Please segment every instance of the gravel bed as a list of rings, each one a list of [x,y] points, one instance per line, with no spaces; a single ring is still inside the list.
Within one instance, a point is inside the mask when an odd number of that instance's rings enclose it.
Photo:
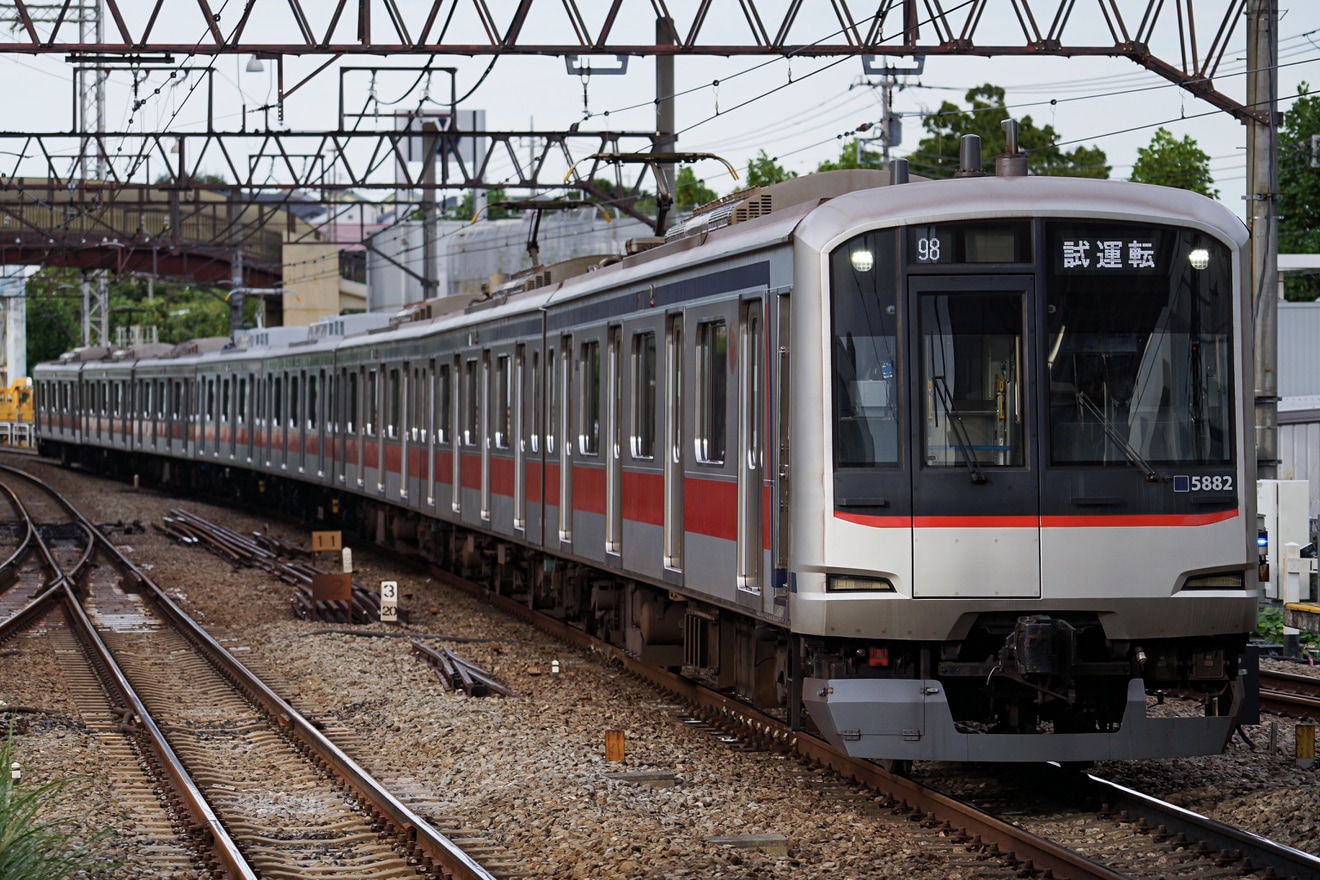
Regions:
[[[370,629],[474,637],[491,640],[451,647],[526,697],[475,699],[444,691],[432,670],[410,653],[408,640],[314,632],[334,626],[295,620],[290,609],[291,587],[259,571],[236,568],[204,550],[182,547],[150,529],[170,508],[181,507],[243,531],[261,530],[308,545],[311,534],[273,521],[87,477],[26,458],[19,461],[76,499],[97,523],[139,522],[148,528],[120,535],[116,541],[201,624],[240,634],[254,657],[283,676],[299,710],[348,726],[365,745],[359,757],[378,777],[419,780],[441,815],[461,817],[465,825],[506,849],[522,870],[538,876],[648,878],[974,878],[974,871],[919,849],[913,839],[862,816],[816,789],[819,777],[790,760],[729,749],[670,715],[663,697],[591,656],[575,653],[522,624],[505,620],[465,596],[354,546],[355,578],[367,585],[393,578],[412,617],[406,626],[371,625]],[[1279,754],[1266,755],[1267,725],[1248,729],[1254,750],[1237,740],[1222,757],[1102,765],[1102,774],[1196,810],[1319,854],[1315,824],[1320,808],[1316,770],[1300,771],[1292,761],[1292,721],[1279,721]],[[79,749],[76,735],[35,724],[19,744],[36,778],[57,778],[79,767],[94,788],[96,763],[79,756],[50,757],[64,748]],[[787,856],[711,844],[709,837],[777,833],[788,837]],[[31,661],[25,654],[0,658],[0,699],[58,701],[58,695],[24,694],[12,673]],[[610,777],[626,770],[674,773],[675,787],[655,788]],[[627,749],[624,762],[605,762],[605,731],[623,730]],[[115,817],[108,825],[111,842],[131,853],[131,817]],[[548,675],[553,659],[561,660],[561,675]]]

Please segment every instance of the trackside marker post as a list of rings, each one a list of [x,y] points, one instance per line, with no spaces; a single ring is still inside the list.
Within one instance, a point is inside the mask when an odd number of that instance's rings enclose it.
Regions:
[[[342,551],[343,572],[346,574],[351,574],[353,570],[352,565],[352,553],[351,548],[344,547]]]
[[[620,730],[607,730],[605,733],[605,740],[606,762],[620,762],[624,760],[624,732]]]
[[[397,623],[398,581],[387,580],[380,583],[380,622]]]

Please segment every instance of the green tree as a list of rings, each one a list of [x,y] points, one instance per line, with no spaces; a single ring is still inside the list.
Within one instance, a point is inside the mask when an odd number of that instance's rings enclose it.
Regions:
[[[914,153],[908,157],[912,173],[928,177],[943,178],[952,177],[958,169],[961,135],[975,134],[981,137],[983,164],[992,165],[994,157],[1005,150],[1006,138],[1001,122],[1010,117],[1005,105],[1005,89],[988,83],[969,90],[964,98],[969,106],[965,109],[945,101],[936,113],[924,119],[922,124],[929,135],[920,141]],[[1059,137],[1051,124],[1038,129],[1030,115],[1019,119],[1019,145],[1027,153],[1029,170],[1034,174],[1099,178],[1108,178],[1110,170],[1104,151],[1097,147],[1079,146],[1066,153],[1056,145]]]
[[[1185,136],[1179,141],[1166,128],[1160,127],[1155,133],[1149,145],[1138,149],[1137,156],[1130,179],[1135,182],[1160,185],[1185,189],[1218,199],[1220,193],[1214,188],[1209,166],[1210,156],[1202,150],[1191,136]]]
[[[110,299],[109,327],[110,339],[115,340],[118,329],[136,326],[155,327],[160,343],[174,344],[200,337],[229,335],[229,309],[223,289],[165,280],[156,282],[154,295],[149,301],[147,280],[137,277],[112,278],[109,287]],[[77,269],[47,268],[33,274],[26,283],[26,352],[29,369],[39,363],[57,358],[82,344],[82,320],[81,272]],[[245,320],[253,323],[261,303],[254,296],[245,301]]]
[[[469,221],[474,219],[475,207],[475,199],[473,190],[468,190],[456,205],[443,212],[444,219]],[[500,206],[492,206],[487,209],[479,219],[494,220],[505,219],[511,216],[512,212],[507,208]],[[486,200],[488,205],[507,200],[505,190],[498,188],[493,188],[486,191]],[[413,212],[413,219],[421,220],[421,211],[418,209]]]
[[[705,185],[705,181],[697,178],[693,169],[689,166],[685,166],[678,169],[675,181],[675,203],[677,207],[690,209],[713,201],[718,197],[716,193]]]
[[[836,170],[867,168],[881,168],[883,164],[883,157],[881,153],[864,146],[870,142],[859,138],[853,138],[842,145],[839,160],[825,160],[818,165],[817,172],[824,172]]]
[[[797,173],[787,171],[761,149],[755,159],[749,160],[746,181],[747,187],[768,186],[796,177]]]
[[[1282,253],[1320,253],[1320,168],[1311,166],[1317,155],[1311,139],[1320,134],[1320,95],[1309,95],[1309,85],[1302,82],[1299,86],[1299,97],[1285,113],[1279,136],[1279,234],[1278,251]],[[1320,297],[1320,278],[1313,274],[1290,274],[1285,277],[1286,298],[1295,301],[1313,301]]]

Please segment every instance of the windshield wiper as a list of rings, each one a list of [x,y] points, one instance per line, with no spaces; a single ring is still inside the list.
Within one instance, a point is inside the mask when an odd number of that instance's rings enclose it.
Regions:
[[[1078,391],[1076,395],[1079,405],[1096,419],[1101,425],[1111,440],[1122,450],[1129,461],[1143,472],[1147,481],[1153,482],[1158,480],[1158,476],[1155,470],[1121,434],[1102,410],[1083,391]]]
[[[976,460],[970,439],[961,416],[957,411],[951,394],[948,389],[943,376],[934,376],[932,384],[937,397],[953,431],[956,447],[968,471],[973,484],[984,484],[988,479]]]

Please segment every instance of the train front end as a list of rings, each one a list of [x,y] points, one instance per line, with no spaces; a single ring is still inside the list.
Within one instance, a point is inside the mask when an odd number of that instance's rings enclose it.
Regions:
[[[1257,603],[1249,297],[1244,294],[1246,230],[1226,208],[1191,193],[1117,182],[1018,177],[919,182],[851,194],[818,208],[798,229],[798,281],[793,294],[792,562],[790,611],[803,673],[803,700],[812,724],[852,755],[899,760],[1082,761],[1215,753],[1230,737],[1244,696],[1239,666]],[[1179,718],[1153,705],[1172,692],[1200,702]]]

